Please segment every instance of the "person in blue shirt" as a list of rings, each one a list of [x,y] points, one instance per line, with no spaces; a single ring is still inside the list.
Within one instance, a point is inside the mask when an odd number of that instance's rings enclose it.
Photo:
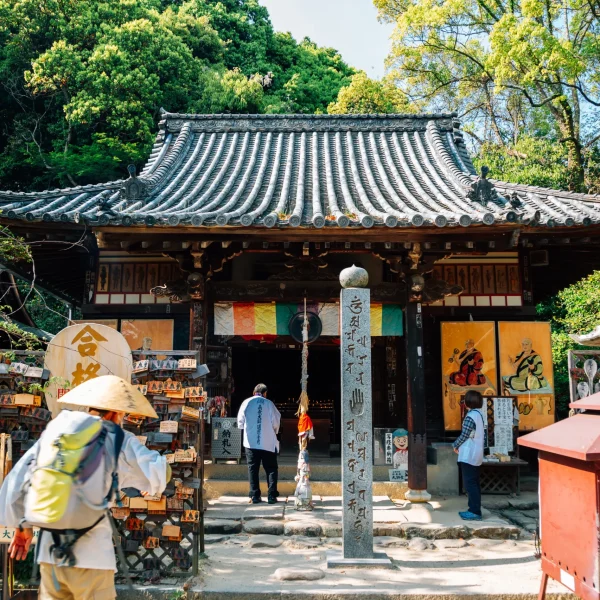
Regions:
[[[268,485],[268,503],[273,504],[277,502],[278,493],[277,488],[278,474],[277,453],[279,449],[279,442],[276,435],[279,431],[281,416],[273,402],[267,398],[267,386],[261,383],[254,388],[253,396],[243,402],[238,413],[238,427],[244,430],[243,440],[248,466],[250,490],[249,495],[251,503],[256,504],[261,502],[261,493],[259,481],[259,473],[261,462],[266,474]]]
[[[464,403],[469,410],[463,421],[461,434],[453,444],[454,452],[458,454],[458,464],[461,470],[463,482],[468,498],[468,510],[458,513],[463,520],[478,521],[482,520],[480,478],[480,467],[483,461],[486,429],[483,416],[479,409],[483,407],[483,397],[478,391],[470,390],[466,393]]]

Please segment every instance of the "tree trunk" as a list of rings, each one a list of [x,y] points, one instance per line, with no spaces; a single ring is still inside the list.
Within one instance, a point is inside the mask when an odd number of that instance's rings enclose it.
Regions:
[[[559,104],[560,108],[559,127],[563,135],[562,142],[566,145],[568,152],[569,190],[576,192],[585,192],[585,174],[581,142],[579,136],[579,128],[573,117],[573,112],[572,108],[566,99],[562,99]]]
[[[566,139],[566,143],[568,150],[569,184],[570,191],[579,192],[585,192],[585,175],[582,152],[581,145],[578,139],[574,138]]]

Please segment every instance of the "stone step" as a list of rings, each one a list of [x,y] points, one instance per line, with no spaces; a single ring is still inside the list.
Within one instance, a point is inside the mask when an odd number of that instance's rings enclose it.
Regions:
[[[223,496],[234,496],[247,497],[249,489],[247,471],[244,479],[205,479],[204,487],[206,498],[210,500],[217,499]],[[403,498],[407,490],[407,484],[384,481],[373,481],[373,494],[377,496],[387,496],[393,498]],[[311,484],[313,496],[342,496],[341,480],[322,481],[311,479]],[[283,480],[278,481],[278,491],[282,497],[293,496],[297,484],[293,479]],[[263,497],[267,497],[267,483],[261,480],[261,490]]]
[[[445,540],[477,539],[500,540],[518,539],[522,536],[520,529],[512,524],[488,521],[466,523],[460,526],[449,526],[438,523],[375,523],[373,529],[374,537],[410,539]],[[299,521],[281,521],[266,519],[243,521],[206,518],[205,523],[205,534],[210,535],[231,535],[243,533],[252,536],[259,535],[282,536],[286,537],[297,536],[312,538],[342,538],[342,523],[320,519],[315,515],[314,520],[307,514],[307,520]]]
[[[221,463],[214,464],[205,464],[205,470],[204,475],[206,480],[214,481],[219,480],[225,480],[229,481],[236,480],[247,481],[248,477],[248,466],[244,463],[239,465],[235,464]],[[337,482],[341,481],[341,463],[334,464],[328,463],[321,464],[313,462],[311,464],[311,481],[316,482]],[[297,473],[296,463],[292,464],[281,464],[281,460],[278,469],[279,481],[293,481]],[[385,482],[389,480],[389,467],[385,466],[373,466],[373,480]]]

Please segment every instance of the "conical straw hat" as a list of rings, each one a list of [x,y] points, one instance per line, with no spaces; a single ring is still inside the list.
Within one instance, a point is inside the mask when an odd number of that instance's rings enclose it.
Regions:
[[[152,418],[156,419],[158,416],[154,409],[143,394],[135,387],[121,378],[113,375],[104,375],[87,381],[77,386],[59,399],[58,403],[97,409],[101,410],[122,412],[132,415]]]

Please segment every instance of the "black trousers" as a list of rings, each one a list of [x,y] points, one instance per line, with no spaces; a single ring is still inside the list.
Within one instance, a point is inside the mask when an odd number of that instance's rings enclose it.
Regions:
[[[464,462],[460,462],[463,484],[468,496],[468,509],[470,512],[480,516],[482,515],[481,506],[480,470],[480,466],[474,466]]]
[[[276,499],[279,495],[277,490],[278,472],[277,453],[259,449],[253,449],[245,448],[248,466],[250,488],[249,497],[254,500],[261,500],[261,492],[259,482],[259,473],[261,462],[267,477],[268,487],[268,498]]]

